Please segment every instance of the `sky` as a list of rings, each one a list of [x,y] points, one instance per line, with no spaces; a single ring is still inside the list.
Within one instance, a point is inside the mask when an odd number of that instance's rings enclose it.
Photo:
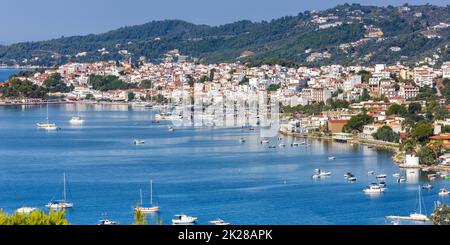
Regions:
[[[406,3],[411,5],[428,3],[443,6],[449,4],[448,0],[368,0],[362,1],[342,0],[313,0],[309,1],[301,0],[38,0],[0,0],[0,44],[8,44],[25,41],[32,41],[45,40],[65,36],[82,35],[104,32],[125,26],[141,24],[154,20],[179,19],[198,24],[219,25],[245,19],[255,21],[268,20],[289,15],[295,15],[306,10],[321,10],[333,7],[338,4],[349,3],[359,3],[363,5],[376,5],[381,6],[392,5],[397,6]]]

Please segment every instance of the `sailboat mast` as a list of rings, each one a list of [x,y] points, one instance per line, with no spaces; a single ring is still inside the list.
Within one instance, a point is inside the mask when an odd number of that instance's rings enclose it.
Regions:
[[[48,112],[48,102],[47,100],[46,107],[46,119],[47,125],[49,121]]]
[[[140,202],[141,208],[143,203],[142,196],[142,189],[140,189]]]
[[[419,201],[419,213],[422,214],[422,205],[421,194],[421,190],[419,185],[418,187]]]
[[[63,177],[64,185],[64,189],[63,193],[64,203],[66,200],[66,175],[64,171]]]
[[[153,204],[152,197],[152,192],[153,194],[152,187],[152,179],[150,182],[150,188],[151,186],[150,191],[150,204],[152,205]]]

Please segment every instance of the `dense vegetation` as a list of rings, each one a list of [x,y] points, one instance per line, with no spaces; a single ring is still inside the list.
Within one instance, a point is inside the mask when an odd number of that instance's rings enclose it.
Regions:
[[[92,75],[88,78],[88,82],[92,87],[93,89],[102,91],[115,90],[126,90],[128,89],[137,87],[137,85],[135,84],[127,83],[121,80],[116,76],[112,75],[100,76],[102,75]]]
[[[450,58],[449,49],[444,46],[449,43],[450,28],[439,31],[441,38],[429,39],[421,34],[433,25],[450,22],[450,6],[440,7],[430,5],[410,6],[411,11],[404,13],[393,7],[362,6],[358,4],[347,4],[316,13],[307,11],[296,15],[262,22],[241,21],[219,26],[197,25],[177,20],[154,21],[146,24],[126,27],[105,33],[96,35],[65,37],[48,41],[19,43],[7,46],[0,46],[0,62],[44,65],[51,66],[72,61],[118,60],[131,58],[136,61],[141,55],[152,61],[161,61],[166,52],[175,49],[188,56],[199,58],[201,62],[210,63],[239,60],[252,65],[276,63],[287,66],[302,64],[316,65],[334,63],[350,64],[355,63],[394,63],[399,60],[413,64],[417,60],[431,54],[438,48],[442,48],[440,55],[444,60]],[[366,33],[365,25],[379,27],[385,33],[382,41],[371,39],[358,46],[342,49],[338,45],[359,41]],[[319,29],[317,24],[310,21],[315,14],[323,16],[334,14],[343,24],[339,26],[323,29]],[[331,57],[309,62],[305,60],[309,55],[305,50],[316,52],[329,52]],[[389,48],[393,46],[403,47],[400,52],[392,52]],[[364,14],[355,15],[362,20],[356,21],[351,11],[359,11]],[[422,17],[414,17],[415,12],[422,12]],[[371,74],[363,74],[363,80],[367,79]],[[118,52],[126,49],[128,53]],[[85,52],[85,55],[76,55]],[[246,51],[247,55],[242,55]]]
[[[379,140],[396,143],[400,142],[399,141],[399,133],[394,132],[391,127],[385,125],[383,126],[377,130],[378,131],[372,134],[372,135],[374,139]]]
[[[431,222],[435,225],[450,225],[450,206],[449,206],[446,204],[445,204],[437,207],[433,214],[431,216]]]
[[[0,225],[67,225],[69,224],[65,216],[65,211],[51,211],[47,214],[40,210],[33,211],[29,214],[24,214],[15,212],[14,214],[7,214],[0,210]]]
[[[374,119],[372,117],[365,114],[361,114],[353,116],[352,116],[348,122],[344,125],[344,131],[349,132],[356,132],[354,131],[362,132],[363,130],[363,126],[367,124],[373,123]]]
[[[12,78],[6,83],[0,87],[0,93],[1,97],[8,98],[35,98],[46,99],[48,90],[45,88],[37,85],[28,80],[21,80],[16,78]]]

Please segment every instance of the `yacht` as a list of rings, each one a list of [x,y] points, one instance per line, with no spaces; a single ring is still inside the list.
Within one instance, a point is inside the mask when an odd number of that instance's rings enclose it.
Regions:
[[[133,143],[136,145],[146,144],[145,143],[145,141],[144,140],[134,139]]]
[[[228,223],[223,220],[219,218],[218,218],[215,220],[207,222],[212,225],[230,225],[230,223]]]
[[[174,128],[170,126],[168,129],[171,133],[172,132],[176,130]]]
[[[64,185],[63,198],[62,200],[53,200],[49,202],[46,206],[47,208],[54,209],[62,209],[71,208],[73,207],[73,203],[69,202],[67,202],[66,193],[66,175],[64,172],[63,176],[64,182],[63,187]]]
[[[383,179],[387,177],[387,175],[385,174],[380,174],[375,177],[378,179]]]
[[[99,225],[119,225],[119,223],[115,221],[111,221],[107,219],[103,219],[99,220],[98,226]]]
[[[439,193],[440,196],[448,196],[450,193],[450,191],[444,188],[442,188]]]
[[[261,144],[265,144],[269,143],[269,140],[265,139],[263,140],[261,140]]]
[[[27,214],[27,215],[35,211],[37,211],[37,208],[31,207],[20,207],[22,208],[18,208],[16,211],[17,213],[22,214]]]
[[[368,175],[372,175],[376,172],[373,171],[368,171]]]
[[[336,158],[337,157],[331,156],[327,158],[329,159],[327,160],[335,160]]]
[[[315,174],[311,177],[314,178],[319,178],[329,176],[331,175],[331,172],[324,172],[319,169],[315,169]]]
[[[152,185],[152,181],[150,181],[150,205],[145,205],[143,204],[142,195],[142,188],[140,191],[140,205],[134,208],[135,212],[150,213],[160,212],[159,211],[159,206],[153,205],[153,194]]]
[[[76,117],[72,117],[70,121],[70,124],[75,125],[80,125],[84,123],[86,121],[84,120],[80,117],[78,116],[74,116]]]
[[[427,222],[430,220],[429,219],[426,214],[424,214],[422,210],[422,205],[424,205],[423,207],[425,207],[423,200],[421,194],[421,189],[419,185],[418,188],[418,198],[416,211],[413,212],[408,215],[410,216],[386,216],[387,219],[406,220],[416,221],[423,222]]]
[[[376,184],[371,184],[370,186],[366,187],[367,188],[363,190],[363,191],[368,194],[378,194],[384,192],[385,188],[383,188]]]
[[[41,129],[49,130],[50,131],[57,130],[59,129],[57,125],[55,123],[51,123],[49,122],[48,111],[48,102],[46,105],[46,121],[44,122],[40,122],[36,124],[37,127]]]
[[[182,214],[177,214],[176,216],[175,214],[172,220],[172,224],[175,225],[192,225],[196,223],[197,221],[197,217],[193,217]]]
[[[423,189],[429,190],[433,188],[434,187],[430,184],[425,184],[422,186],[422,190]]]

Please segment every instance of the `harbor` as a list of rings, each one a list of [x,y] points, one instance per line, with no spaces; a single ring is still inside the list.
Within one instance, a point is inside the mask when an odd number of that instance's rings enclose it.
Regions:
[[[247,128],[176,127],[170,132],[171,121],[154,122],[157,111],[123,105],[79,104],[54,104],[48,106],[48,119],[61,129],[54,131],[41,130],[35,124],[46,119],[46,106],[20,107],[1,107],[0,133],[3,139],[0,143],[1,165],[0,190],[3,194],[0,206],[3,210],[10,212],[25,206],[45,210],[49,201],[63,197],[73,203],[73,208],[66,210],[70,224],[96,224],[100,219],[126,224],[133,223],[134,208],[140,203],[140,189],[142,193],[143,204],[153,203],[159,207],[158,214],[149,214],[149,225],[161,219],[164,224],[171,224],[172,217],[183,214],[197,218],[197,224],[207,224],[219,217],[226,223],[241,224],[385,224],[385,216],[408,213],[416,201],[417,185],[430,183],[427,176],[430,172],[401,170],[392,160],[392,152],[356,144],[281,135],[262,139],[259,127]],[[431,211],[435,201],[447,202],[447,197],[438,195],[439,189],[447,187],[448,181],[439,178],[432,182],[434,189],[423,191],[425,206]],[[370,195],[362,192],[366,186],[379,181],[375,176],[386,174],[386,192],[376,195]],[[326,176],[311,179],[315,169],[322,169]],[[78,116],[84,120],[82,124],[71,124],[70,119]],[[393,173],[399,173],[406,181],[399,184]],[[350,170],[356,181],[348,181],[344,176]],[[133,139],[140,139],[145,143],[137,145],[133,143]],[[66,182],[62,179],[66,172]]]

